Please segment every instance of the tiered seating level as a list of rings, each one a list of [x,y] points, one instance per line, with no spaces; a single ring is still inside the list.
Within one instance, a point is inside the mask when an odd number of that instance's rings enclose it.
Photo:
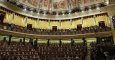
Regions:
[[[54,33],[49,32],[52,34],[58,34],[60,32],[63,34],[70,34],[75,33],[73,32],[74,30],[76,34],[77,33],[90,33],[99,32],[103,30],[104,32],[104,30],[107,31],[111,29],[110,27],[111,27],[110,21],[107,13],[102,13],[94,15],[81,17],[72,19],[71,21],[70,19],[64,20],[49,20],[34,18],[27,16],[22,15],[17,13],[14,13],[14,12],[2,7],[0,7],[1,8],[0,11],[5,13],[4,21],[3,22],[11,25],[15,25],[11,27],[14,29],[15,29],[19,30],[22,29],[23,30],[25,29],[27,33],[27,29],[24,28],[27,28],[27,24],[32,24],[32,29],[33,27],[32,31],[38,30],[35,32],[38,32],[40,34],[44,34],[44,33],[48,34],[49,31],[52,30],[52,26],[57,26],[57,33],[55,33],[53,32]],[[105,24],[105,28],[101,28],[99,25],[99,21],[100,23],[102,20]],[[78,29],[77,25],[78,25],[80,24],[82,25],[82,29],[79,31],[76,30]],[[69,31],[70,31],[70,33],[66,33]]]
[[[5,42],[0,42],[0,60],[85,60],[86,54],[86,46],[82,46],[84,45],[81,43],[72,45],[69,43],[64,44],[64,43],[60,45],[61,44],[55,44],[57,43],[53,44],[50,44],[50,45],[42,43],[37,44],[37,46],[32,45],[28,43],[23,44],[18,42],[11,42],[10,44]]]
[[[54,31],[47,29],[38,29],[34,28],[30,30],[25,27],[17,26],[19,25],[9,24],[4,24],[6,25],[1,25],[0,28],[7,30],[18,32],[27,33],[33,34],[44,35],[66,35],[79,34],[92,33],[100,32],[111,31],[111,28],[106,26],[104,28],[97,26],[86,27],[81,29],[82,30],[75,29],[77,28],[73,29],[60,29],[56,31]]]
[[[36,50],[34,49],[32,45],[28,44],[23,45],[23,44],[15,42],[10,43],[10,45],[9,45],[5,42],[0,42],[0,60],[39,60],[40,59],[38,54]]]
[[[34,18],[26,16],[16,13],[14,13],[14,12],[2,7],[0,7],[1,8],[0,11],[3,11],[5,14],[4,20],[3,22],[7,25],[3,25],[2,23],[2,28],[5,29],[18,32],[30,33],[34,34],[47,35],[67,35],[78,34],[93,33],[100,32],[109,31],[111,30],[111,26],[110,21],[108,17],[107,13],[104,13],[95,15],[87,16],[83,17],[75,18],[70,21],[70,19],[66,20],[60,20],[62,21],[56,20],[58,21],[53,20],[49,21],[51,20],[46,20]],[[27,24],[32,24],[32,29],[28,30],[27,28]],[[52,31],[52,26],[57,26],[57,31]],[[99,22],[102,22],[103,20],[104,24],[105,25],[100,24],[99,26]],[[81,25],[81,29],[80,29],[77,27],[80,23]]]
[[[86,50],[86,46],[83,46],[83,44],[73,44],[75,45],[67,44],[61,44],[63,45],[55,44],[50,44],[49,46],[45,44],[38,44],[37,46],[37,50],[42,60],[69,60],[67,59],[72,60],[80,60],[84,58],[85,58]]]
[[[0,23],[0,34],[3,35],[11,35],[21,37],[37,38],[44,39],[42,38],[53,39],[60,39],[58,38],[62,39],[66,37],[67,39],[71,39],[73,37],[77,38],[88,37],[96,37],[100,35],[111,35],[111,24],[107,13],[105,13],[95,14],[90,16],[78,17],[73,19],[61,20],[54,20],[40,19],[28,16],[27,16],[20,14],[17,12],[12,11],[3,7],[0,7],[0,12],[4,13],[5,18],[4,16],[3,24]],[[52,31],[52,26],[57,26],[57,31]],[[27,28],[28,24],[32,24],[32,28],[28,29]],[[1,23],[1,19],[0,21]],[[101,22],[103,23],[100,23]]]

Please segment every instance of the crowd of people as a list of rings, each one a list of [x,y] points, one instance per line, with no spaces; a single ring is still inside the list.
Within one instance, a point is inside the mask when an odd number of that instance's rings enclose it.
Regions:
[[[37,52],[32,46],[32,45],[28,43],[24,45],[24,44],[16,42],[12,42],[9,44],[6,42],[0,42],[0,60],[40,60],[40,58]]]
[[[43,29],[35,28],[27,29],[27,27],[22,27],[17,25],[11,24],[3,24],[5,25],[1,25],[0,28],[12,31],[20,32],[34,34],[47,35],[66,35],[79,34],[92,33],[100,32],[109,31],[111,30],[111,28],[106,26],[105,27],[95,26],[87,27],[79,29],[76,28],[72,29],[59,29],[55,30],[49,29]]]
[[[91,60],[115,60],[115,46],[110,43],[103,43],[99,44],[95,43],[91,43],[90,57]]]
[[[42,60],[53,60],[51,59],[56,60],[85,60],[86,58],[86,54],[87,56],[86,52],[87,54],[86,46],[82,46],[84,45],[81,43],[77,44],[73,44],[75,45],[67,44],[62,44],[61,46],[58,44],[52,44],[48,46],[45,44],[38,44],[37,46],[37,50]]]
[[[85,47],[83,43],[76,44],[72,44],[68,43],[64,44],[64,43],[60,45],[61,44],[56,44],[55,42],[55,44],[39,43],[36,45],[35,45],[30,42],[26,43],[20,42],[13,42],[1,41],[0,44],[0,60],[85,60],[86,58],[86,52],[87,54],[86,50],[87,52],[86,47],[87,49],[86,45]]]

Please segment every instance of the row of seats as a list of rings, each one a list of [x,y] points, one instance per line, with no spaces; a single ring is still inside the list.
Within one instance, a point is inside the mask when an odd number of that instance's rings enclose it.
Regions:
[[[60,45],[58,44],[49,44],[39,43],[35,46],[30,44],[31,43],[26,43],[24,44],[20,42],[9,42],[11,43],[7,42],[0,42],[0,60],[85,60],[86,55],[87,51],[87,47],[83,45],[85,44],[81,43],[77,44],[76,43],[72,45],[68,43],[64,44],[64,43]]]
[[[52,59],[57,60],[57,58],[61,60],[69,60],[67,59],[74,60],[84,60],[86,56],[85,53],[86,55],[87,49],[86,51],[86,46],[85,46],[81,43],[79,44],[73,44],[75,45],[67,44],[62,44],[61,46],[58,44],[50,44],[48,47],[47,44],[39,44],[37,45],[37,49],[36,50],[38,51],[39,55],[40,56],[42,60],[48,59]]]
[[[38,54],[36,50],[31,46],[33,45],[27,44],[23,45],[23,44],[15,42],[11,42],[8,46],[8,43],[4,42],[0,42],[0,60],[39,60],[40,59]]]
[[[2,24],[1,28],[4,29],[5,29],[18,32],[29,33],[34,34],[47,35],[65,35],[78,34],[92,33],[100,32],[109,31],[112,29],[109,27],[105,26],[104,28],[97,26],[86,27],[81,29],[82,30],[74,29],[62,29],[54,31],[55,30],[41,29],[35,29],[37,28],[27,29],[26,27],[22,27],[17,25],[11,24],[6,24],[3,26]]]

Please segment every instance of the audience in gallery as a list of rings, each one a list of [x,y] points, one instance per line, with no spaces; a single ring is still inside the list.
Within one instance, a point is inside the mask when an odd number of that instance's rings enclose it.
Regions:
[[[111,28],[106,26],[104,27],[96,26],[86,27],[79,29],[76,28],[72,29],[59,29],[55,30],[45,29],[41,29],[37,28],[27,29],[27,27],[23,27],[13,24],[2,24],[1,23],[0,28],[12,31],[19,32],[27,33],[34,34],[47,35],[66,35],[79,34],[92,33],[101,32],[110,31],[111,29]]]
[[[43,29],[37,28],[27,29],[27,27],[24,27],[13,24],[9,24],[5,23],[6,24],[0,24],[0,28],[13,31],[27,33],[34,34],[47,35],[66,35],[79,34],[92,33],[101,32],[110,31],[111,29],[111,27],[105,26],[103,23],[102,25],[102,21],[101,24],[99,22],[99,25],[100,25],[102,26],[97,26],[98,25],[94,26],[80,28],[66,29],[57,29],[56,31],[48,29]],[[14,13],[14,12],[2,7],[0,7],[0,8],[6,12],[10,13]],[[15,14],[15,15],[23,17],[24,17],[26,16],[16,13]],[[104,14],[98,14],[101,15],[107,15],[107,13],[102,13]],[[29,18],[37,20],[37,18],[35,18],[29,17]]]

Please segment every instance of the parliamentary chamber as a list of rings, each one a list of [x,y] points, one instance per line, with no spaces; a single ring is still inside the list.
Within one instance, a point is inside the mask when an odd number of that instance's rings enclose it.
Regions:
[[[99,57],[103,55],[99,54],[99,55],[92,52],[96,52],[95,49],[96,49],[104,53],[106,52],[104,51],[108,51],[112,57],[111,59],[114,59],[114,55],[115,33],[115,0],[0,0],[0,60],[49,60],[99,60],[99,59],[103,60],[106,58]],[[104,55],[102,56],[109,57],[105,55]],[[109,48],[110,48],[111,51],[109,51]],[[104,49],[107,47],[108,49]]]

